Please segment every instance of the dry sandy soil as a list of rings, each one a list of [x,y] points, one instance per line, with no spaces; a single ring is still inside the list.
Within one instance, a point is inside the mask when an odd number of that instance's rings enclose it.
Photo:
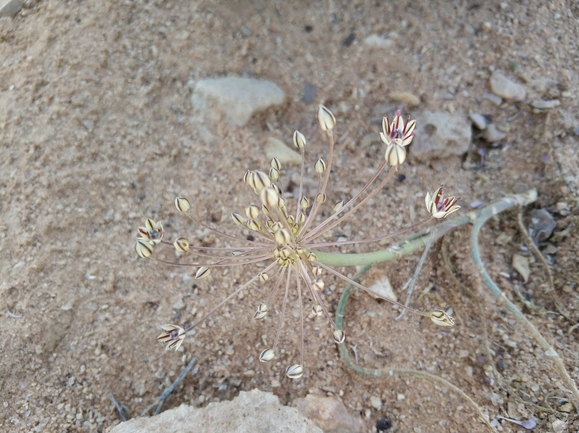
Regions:
[[[510,131],[497,147],[476,138],[466,156],[420,163],[411,154],[395,182],[336,234],[357,238],[400,227],[424,216],[423,193],[442,184],[461,199],[466,212],[472,202],[490,202],[512,192],[536,187],[540,196],[533,207],[549,209],[558,223],[550,248],[556,295],[567,310],[567,319],[558,312],[549,293],[546,270],[527,248],[512,212],[489,221],[480,236],[482,255],[492,277],[560,353],[572,378],[579,383],[578,311],[577,232],[579,52],[577,48],[579,5],[572,1],[473,1],[197,1],[48,1],[30,2],[14,19],[0,19],[0,431],[101,432],[121,421],[109,398],[110,393],[138,416],[195,356],[197,367],[167,401],[166,409],[184,403],[200,406],[255,388],[275,393],[286,404],[309,393],[338,394],[346,406],[364,419],[370,432],[381,417],[389,417],[398,432],[489,432],[467,401],[452,390],[419,378],[364,378],[345,368],[325,323],[306,321],[306,375],[296,382],[285,378],[284,369],[298,357],[297,306],[291,303],[288,330],[282,339],[284,351],[273,365],[257,363],[257,356],[276,331],[274,320],[256,323],[251,318],[266,289],[257,287],[224,307],[184,343],[180,352],[166,352],[155,339],[163,322],[186,324],[254,274],[252,267],[213,273],[208,279],[195,282],[189,269],[166,267],[138,258],[133,249],[137,228],[148,217],[163,221],[169,239],[185,234],[197,242],[214,242],[174,210],[174,196],[188,196],[201,219],[234,231],[229,214],[243,209],[253,198],[241,181],[244,170],[268,167],[263,148],[270,135],[289,142],[296,128],[309,138],[311,159],[327,151],[313,117],[318,103],[326,104],[337,117],[338,152],[329,190],[330,203],[349,196],[383,159],[383,147],[376,138],[382,117],[400,108],[411,115],[422,110],[480,112]],[[472,398],[489,417],[535,418],[538,432],[579,431],[579,420],[566,385],[534,339],[486,290],[470,261],[469,226],[449,234],[447,242],[462,289],[455,283],[440,257],[441,243],[436,244],[425,263],[412,304],[417,308],[450,307],[460,319],[454,328],[439,328],[412,314],[395,323],[396,310],[363,294],[349,301],[345,319],[349,348],[355,347],[360,365],[377,368],[407,368],[428,371],[452,382]],[[254,116],[243,129],[192,117],[191,88],[202,78],[234,74],[269,79],[283,88],[288,97],[284,106]],[[484,98],[492,69],[500,69],[528,87],[528,99],[558,99],[562,104],[545,114],[524,103],[493,104]],[[374,267],[362,280],[367,286],[388,275],[398,294],[418,263],[420,254]],[[530,258],[531,275],[526,284],[510,264],[515,252]],[[324,298],[333,312],[345,285],[328,277]],[[392,91],[407,91],[421,98],[418,107],[409,107],[388,97]],[[373,33],[393,41],[389,48],[371,48],[362,42]],[[551,88],[534,90],[530,83],[541,78],[553,80]],[[306,82],[315,87],[313,102],[303,102]],[[524,430],[504,420],[498,428],[509,433]],[[487,152],[484,168],[474,169],[480,163],[479,148]],[[518,289],[535,310],[527,308],[514,291]],[[381,399],[380,410],[372,405],[371,397]],[[475,301],[480,298],[485,312],[481,315]]]

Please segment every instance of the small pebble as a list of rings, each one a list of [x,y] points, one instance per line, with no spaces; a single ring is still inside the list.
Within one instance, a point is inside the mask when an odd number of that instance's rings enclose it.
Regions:
[[[487,100],[497,106],[499,106],[501,105],[503,101],[502,98],[496,95],[489,93],[487,93],[483,95],[483,99]]]
[[[378,410],[381,408],[382,404],[381,399],[375,396],[371,396],[370,398],[370,402],[372,407]]]
[[[558,420],[553,421],[552,426],[554,432],[557,433],[562,432],[566,429],[567,425],[564,421],[560,420],[556,419]]]
[[[537,101],[532,101],[531,106],[538,109],[545,110],[553,108],[560,106],[560,101],[558,100],[535,100]]]
[[[523,101],[527,95],[524,86],[513,81],[507,77],[500,71],[494,71],[490,78],[490,84],[492,92],[496,95],[510,101]]]
[[[469,113],[469,117],[470,119],[476,127],[480,130],[485,130],[488,124],[488,120],[487,117],[481,114],[475,113]]]
[[[491,123],[491,124],[488,125],[483,134],[483,137],[487,142],[492,143],[500,141],[506,138],[507,134],[499,130],[495,125]]]

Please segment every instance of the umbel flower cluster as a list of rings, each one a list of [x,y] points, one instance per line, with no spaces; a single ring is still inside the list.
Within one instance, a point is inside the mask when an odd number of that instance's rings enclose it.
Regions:
[[[274,311],[278,313],[278,325],[272,346],[264,349],[258,357],[261,362],[271,361],[278,353],[278,345],[286,316],[286,306],[297,298],[300,314],[300,361],[287,367],[286,374],[291,379],[299,379],[304,371],[304,308],[310,308],[314,316],[325,317],[331,327],[333,340],[339,345],[345,341],[345,333],[336,327],[331,313],[324,304],[320,295],[325,286],[325,275],[334,276],[361,289],[372,292],[367,288],[317,260],[316,249],[360,243],[378,242],[394,235],[387,234],[357,241],[327,242],[320,238],[353,215],[383,188],[406,159],[406,148],[413,140],[416,120],[403,120],[399,110],[391,123],[385,116],[380,137],[386,146],[384,159],[374,174],[356,194],[346,202],[342,201],[332,204],[329,217],[320,221],[317,217],[322,206],[326,205],[326,196],[335,149],[333,130],[336,122],[332,113],[323,106],[319,106],[316,119],[329,144],[327,160],[319,158],[312,167],[320,180],[316,196],[307,197],[301,180],[297,194],[285,194],[277,183],[283,168],[277,158],[272,158],[268,171],[247,171],[242,180],[255,193],[256,203],[246,207],[242,213],[231,213],[231,221],[243,230],[252,232],[253,237],[231,235],[197,220],[190,212],[191,204],[185,197],[176,197],[175,207],[198,225],[208,229],[231,243],[240,243],[236,246],[223,248],[192,245],[187,238],[179,237],[173,243],[165,241],[162,223],[147,219],[144,227],[138,227],[139,236],[135,248],[140,257],[171,265],[196,267],[196,279],[206,278],[215,267],[257,265],[259,271],[248,281],[240,286],[196,321],[186,328],[171,324],[163,325],[158,340],[166,344],[167,349],[178,349],[189,331],[203,322],[218,309],[251,285],[257,283],[270,284],[270,289],[256,309],[253,318],[259,321]],[[459,209],[454,197],[443,198],[442,186],[432,194],[426,194],[426,207],[431,216],[426,221],[443,218]],[[195,256],[193,263],[175,263],[156,258],[154,252],[161,245],[171,246],[181,255]],[[453,326],[453,318],[441,310],[424,312],[412,309],[389,299],[385,300],[417,314],[428,317],[437,325]],[[292,142],[302,155],[300,180],[304,178],[306,139],[302,133],[295,131]],[[281,312],[273,309],[274,300],[278,292],[282,292]],[[416,228],[417,224],[404,230]]]

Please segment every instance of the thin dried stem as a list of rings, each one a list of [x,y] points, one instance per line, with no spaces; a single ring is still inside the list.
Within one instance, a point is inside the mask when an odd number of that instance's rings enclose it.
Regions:
[[[329,223],[333,220],[328,219],[309,232],[303,237],[304,242],[310,242],[318,237],[325,232],[335,227],[340,224],[346,219],[355,213],[358,209],[364,205],[380,191],[392,178],[396,170],[390,170],[388,174],[384,180],[370,193],[360,202],[353,208],[346,213],[330,224]],[[326,226],[329,224],[327,228]]]
[[[325,131],[329,141],[329,155],[327,164],[322,185],[319,189],[319,194],[325,194],[333,162],[334,153],[334,149],[335,145],[332,130]],[[314,200],[313,207],[306,220],[302,226],[298,234],[298,237],[304,234],[311,223],[315,218],[321,204],[318,200]]]
[[[217,310],[235,296],[245,289],[250,285],[259,279],[259,275],[256,275],[229,295],[224,299],[220,302],[201,318],[188,327],[185,328],[185,332],[189,331],[205,321]],[[274,267],[277,263],[273,262],[263,272],[267,272]]]

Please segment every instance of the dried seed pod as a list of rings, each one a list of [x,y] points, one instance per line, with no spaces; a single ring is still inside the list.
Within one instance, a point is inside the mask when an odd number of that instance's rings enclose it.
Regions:
[[[304,196],[305,197],[302,197],[300,201],[300,205],[301,209],[305,210],[306,209],[310,206],[310,202],[308,198]]]
[[[254,188],[258,194],[265,188],[271,186],[271,181],[269,177],[269,176],[262,172],[257,170],[258,171],[255,171],[252,177],[253,177]]]
[[[268,209],[265,205],[262,205],[261,208],[261,212],[266,216],[270,216],[270,213]],[[268,218],[267,223],[271,223],[271,219],[270,221]]]
[[[261,273],[260,272],[259,277],[260,282],[264,283],[268,281],[269,279],[269,275],[266,273]]]
[[[288,378],[293,379],[299,379],[303,374],[304,370],[302,365],[298,364],[294,364],[294,365],[288,367],[286,371],[286,374]]]
[[[340,330],[335,330],[333,333],[333,337],[334,341],[338,344],[342,344],[345,340],[345,335],[344,331]]]
[[[183,238],[179,238],[175,240],[173,244],[176,250],[182,253],[189,251],[189,243],[187,239]]]
[[[238,213],[232,213],[231,216],[235,224],[240,225],[240,226],[245,224],[247,219]]]
[[[298,131],[296,130],[293,135],[293,140],[295,147],[301,150],[305,147],[306,143],[306,140],[304,135]]]
[[[195,279],[202,279],[208,276],[210,276],[209,275],[211,271],[209,267],[203,266],[204,267],[200,267],[196,273]]]
[[[190,202],[185,198],[181,197],[177,197],[175,200],[175,205],[177,209],[181,212],[186,213],[190,208]]]
[[[279,179],[279,170],[273,167],[271,167],[268,174],[269,174],[270,179],[275,182],[276,181]]]
[[[278,247],[282,247],[288,244],[291,240],[291,236],[289,232],[285,229],[281,228],[283,229],[277,230],[274,234],[274,240],[276,243]]]
[[[270,166],[279,172],[280,170],[281,172],[281,164],[278,158],[274,157],[270,162]]]
[[[273,350],[271,349],[265,349],[260,353],[259,358],[260,362],[267,362],[271,360],[275,357],[275,354]]]
[[[430,311],[429,316],[434,323],[440,326],[453,326],[454,324],[454,319],[444,311],[442,310],[435,310],[431,312]]]
[[[315,254],[313,252],[309,252],[308,254],[307,252],[307,259],[311,262],[315,261],[317,259]]]
[[[317,113],[317,117],[319,125],[322,131],[328,131],[333,129],[335,125],[335,118],[333,114],[325,107],[323,105],[319,105]]]
[[[304,213],[300,213],[298,217],[298,224],[300,224],[300,225],[304,223],[306,219],[306,217]]]
[[[317,266],[313,266],[312,269],[312,274],[315,276],[321,276],[323,271],[321,267]]]
[[[326,164],[323,159],[319,158],[314,165],[314,168],[317,174],[322,174],[325,172],[326,168]]]
[[[337,202],[333,208],[333,212],[334,214],[339,213],[342,209],[344,205],[344,201],[342,200],[338,202]]]
[[[143,239],[138,239],[135,246],[135,249],[138,255],[143,258],[147,258],[151,256],[153,252],[154,247],[153,243],[147,240]]]
[[[268,312],[268,308],[267,304],[263,303],[260,303],[256,312],[254,315],[254,319],[257,320],[259,320],[264,319]]]
[[[260,195],[260,199],[263,205],[264,205],[270,209],[274,209],[276,207],[280,204],[280,199],[279,195],[275,189],[271,187],[266,187],[261,190]]]
[[[323,280],[316,280],[312,285],[314,289],[319,291],[323,290],[325,284],[324,284]]]
[[[323,313],[323,308],[318,304],[317,304],[312,307],[313,314],[318,317],[322,315]]]

